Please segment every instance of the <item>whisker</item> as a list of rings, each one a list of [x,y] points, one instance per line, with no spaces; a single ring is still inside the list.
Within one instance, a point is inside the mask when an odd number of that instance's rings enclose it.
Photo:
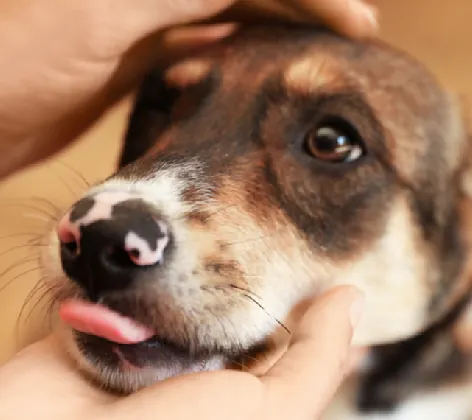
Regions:
[[[26,237],[30,237],[37,238],[43,235],[40,233],[30,233],[22,232],[20,233],[15,233],[7,235],[2,236],[0,237],[0,241],[2,240],[15,238]]]
[[[246,293],[250,294],[256,298],[261,300],[262,301],[263,299],[255,293],[251,291],[248,289],[237,286],[233,284],[228,284],[227,287],[231,288],[231,289],[240,291]]]
[[[234,365],[240,368],[244,371],[249,367],[245,362],[247,361],[256,363],[260,361],[260,358],[255,357],[251,355],[246,352],[247,349],[241,348],[240,350],[243,355],[242,357],[242,361],[240,360],[235,359],[234,357],[231,357],[227,360],[230,362]]]
[[[236,204],[232,204],[218,209],[211,213],[204,219],[203,219],[205,222],[209,220],[211,218],[220,213],[228,210],[238,205]]]
[[[59,220],[59,219],[55,217],[50,216],[49,218],[46,218],[41,215],[39,215],[28,213],[24,213],[23,216],[24,217],[28,219],[32,219],[39,220],[45,222],[53,222],[51,221],[58,222]]]
[[[27,201],[19,199],[18,200],[12,199],[10,200],[2,200],[2,206],[15,207],[23,208],[27,210],[32,210],[44,215],[44,216],[51,217],[55,217],[56,215],[51,213],[47,210],[41,207],[33,205]]]
[[[219,317],[209,308],[208,309],[209,312],[213,317],[220,325],[222,331],[224,335],[227,335],[226,329],[223,323]],[[246,369],[247,367],[243,362],[239,361],[234,358],[230,357],[228,361],[242,369]],[[248,354],[244,354],[244,359],[246,360],[250,360],[254,362],[258,362],[260,360]],[[238,330],[236,326],[232,323],[230,319],[227,319],[233,329],[236,333],[237,335]],[[245,349],[240,349],[244,352]]]
[[[61,160],[56,160],[56,163],[60,164],[74,174],[78,178],[82,181],[85,187],[90,188],[91,186],[91,182],[86,179],[77,169]]]
[[[41,291],[41,289],[47,288],[47,285],[44,284],[43,281],[46,277],[46,275],[38,280],[34,286],[30,291],[26,297],[22,305],[16,321],[16,327],[15,325],[16,335],[16,340],[19,344],[20,326],[21,320],[23,316],[24,312],[35,295]],[[30,316],[34,309],[30,313],[25,320],[24,324],[27,323]]]
[[[257,362],[261,361],[259,360],[261,359],[248,354],[245,354],[244,357],[247,361],[248,360],[258,363]]]
[[[52,201],[49,200],[44,197],[32,197],[31,199],[40,203],[44,203],[44,204],[48,205],[49,208],[57,214],[59,214],[63,211],[62,210],[59,206],[55,205]]]
[[[247,243],[257,241],[266,239],[271,237],[271,235],[264,235],[262,236],[256,237],[233,242],[226,243],[227,246],[233,246]]]
[[[226,333],[226,329],[220,318],[209,308],[208,309],[208,310],[213,317],[220,325],[222,331],[225,336],[227,335]]]
[[[44,316],[45,314],[45,319],[48,319],[49,323],[49,330],[53,329],[52,325],[53,317],[53,311],[57,302],[61,300],[62,294],[57,292],[57,288],[51,287],[46,296],[49,296],[48,300],[45,303],[45,309]]]
[[[230,205],[223,207],[221,207],[209,214],[204,218],[201,220],[205,223],[206,222],[217,214],[224,211],[236,206],[238,204],[232,204],[234,205]],[[170,222],[184,219],[188,217],[188,213],[186,213],[178,217],[170,218]]]
[[[291,334],[291,331],[276,317],[267,310],[257,299],[264,300],[259,296],[253,292],[247,289],[237,286],[233,284],[220,284],[222,285],[202,286],[203,290],[213,289],[220,290],[230,289],[238,291],[240,295],[250,300],[255,304],[262,310],[271,318],[275,320],[279,326],[283,328],[288,334]]]
[[[13,251],[20,249],[27,248],[32,248],[37,247],[48,246],[47,244],[33,243],[28,243],[26,244],[18,245],[11,247],[7,250],[1,253],[0,252],[0,257],[4,256],[8,254]]]
[[[45,304],[45,318],[48,318],[49,322],[49,329],[52,330],[53,328],[52,323],[54,319],[55,312],[52,311],[56,308],[57,303],[62,301],[66,298],[69,298],[73,296],[77,296],[77,291],[73,289],[69,288],[65,288],[61,285],[54,283],[48,288],[48,293],[49,297]]]
[[[45,287],[47,288],[39,288],[36,292],[35,294],[41,292],[42,292],[40,296],[34,304],[28,314],[25,320],[25,324],[29,320],[32,315],[37,308],[39,304],[43,302],[45,298],[49,296],[49,294],[54,290],[50,287]]]
[[[46,239],[46,234],[44,233],[40,233],[42,234],[38,234],[36,238],[29,239],[27,242],[29,244],[33,245],[33,246],[37,245],[44,246],[49,246],[51,245],[46,242],[46,243],[41,240]]]
[[[0,279],[4,278],[2,277],[4,276],[13,270],[18,267],[20,267],[28,263],[33,262],[38,263],[38,257],[36,256],[33,258],[25,259],[18,261],[15,262],[7,268],[1,273],[0,274]]]
[[[21,316],[23,310],[38,291],[47,286],[42,281],[47,277],[43,276],[37,281],[26,297],[19,315]]]
[[[54,294],[54,288],[52,287],[43,291],[43,293],[33,307],[29,313],[25,322],[27,322],[36,309],[39,304],[43,302],[44,312],[44,320],[48,320],[48,330],[51,331],[53,330],[52,323],[53,319],[52,318],[52,312],[54,305],[57,300]]]
[[[17,280],[28,274],[41,269],[41,267],[35,267],[30,269],[29,269],[15,276],[4,285],[1,287],[0,288],[0,292],[2,292],[16,280]]]
[[[242,293],[245,296],[252,301],[264,311],[268,316],[273,318],[279,325],[281,327],[289,334],[291,334],[291,331],[279,320],[267,311],[265,307],[250,295]]]
[[[244,362],[239,361],[230,357],[230,358],[227,359],[230,364],[231,362],[231,365],[238,367],[242,372],[246,372],[248,367],[244,364]]]
[[[55,171],[53,167],[49,166],[48,165],[48,169],[52,172],[52,174],[56,176],[57,178],[61,183],[69,192],[74,200],[78,198],[78,195],[71,186],[59,172],[60,171]]]

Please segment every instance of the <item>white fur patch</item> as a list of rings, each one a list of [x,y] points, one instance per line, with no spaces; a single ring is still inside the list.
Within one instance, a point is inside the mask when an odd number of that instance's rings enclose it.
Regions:
[[[128,232],[125,238],[125,247],[126,251],[139,250],[139,256],[130,255],[131,260],[138,265],[152,265],[158,262],[162,263],[164,250],[169,242],[169,237],[167,233],[167,226],[158,220],[157,222],[163,234],[164,235],[156,240],[156,249],[153,251],[149,245],[148,241],[142,238],[134,232]]]
[[[392,413],[371,414],[369,415],[357,413],[350,404],[343,400],[341,396],[336,399],[330,408],[323,417],[322,420],[470,420],[472,415],[472,384],[465,386],[455,386],[413,396],[402,404]]]
[[[354,335],[353,343],[360,346],[376,344],[380,342],[399,340],[410,336],[418,332],[425,324],[426,311],[430,298],[430,293],[426,279],[427,268],[427,262],[419,257],[423,254],[417,251],[418,243],[416,228],[408,208],[408,204],[404,198],[400,197],[393,203],[389,221],[387,223],[387,230],[382,236],[379,242],[359,260],[345,266],[337,274],[337,283],[354,285],[360,288],[366,295],[366,308],[362,319]]]
[[[135,197],[126,192],[113,192],[105,191],[93,196],[94,204],[90,210],[81,218],[74,222],[79,225],[86,226],[100,220],[107,220],[111,219],[113,207],[117,204],[128,200]]]

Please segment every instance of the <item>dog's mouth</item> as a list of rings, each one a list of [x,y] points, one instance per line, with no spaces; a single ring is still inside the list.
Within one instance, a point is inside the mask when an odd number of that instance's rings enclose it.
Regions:
[[[94,366],[125,373],[143,374],[147,377],[152,376],[152,382],[163,380],[175,376],[187,373],[194,373],[222,368],[223,360],[221,356],[193,356],[187,350],[165,340],[154,337],[139,344],[117,344],[96,336],[75,332],[77,343],[82,353]]]
[[[62,303],[60,310],[60,315],[62,319],[74,332],[76,342],[83,356],[94,366],[98,369],[117,371],[125,373],[142,374],[148,378],[152,377],[152,381],[160,381],[177,375],[219,369],[224,367],[224,355],[211,352],[195,352],[160,336],[159,333],[105,306],[78,300],[72,300]]]

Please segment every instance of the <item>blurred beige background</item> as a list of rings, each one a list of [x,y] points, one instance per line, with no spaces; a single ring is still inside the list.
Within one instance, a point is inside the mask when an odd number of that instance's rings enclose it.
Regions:
[[[23,308],[23,304],[31,291],[40,279],[41,273],[35,260],[38,249],[26,246],[32,235],[43,232],[55,211],[43,198],[58,206],[64,208],[75,200],[85,188],[83,180],[68,167],[72,167],[91,183],[110,174],[113,169],[129,106],[126,101],[110,112],[76,145],[56,158],[40,166],[29,170],[0,185],[0,363],[10,356],[17,347],[39,336],[47,325],[42,311],[47,300],[41,301],[42,290],[38,290],[30,299],[30,304]],[[472,29],[469,22],[472,12],[472,0],[450,0],[446,2],[423,0],[377,0],[382,16],[382,38],[408,51],[427,64],[449,89],[469,101],[472,97]]]

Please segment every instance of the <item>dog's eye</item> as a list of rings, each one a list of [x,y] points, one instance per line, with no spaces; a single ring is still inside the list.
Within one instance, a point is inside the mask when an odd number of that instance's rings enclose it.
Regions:
[[[308,133],[305,139],[305,147],[307,152],[314,158],[333,163],[339,163],[352,162],[363,156],[364,152],[363,142],[354,127],[345,120],[338,119],[324,122]]]

